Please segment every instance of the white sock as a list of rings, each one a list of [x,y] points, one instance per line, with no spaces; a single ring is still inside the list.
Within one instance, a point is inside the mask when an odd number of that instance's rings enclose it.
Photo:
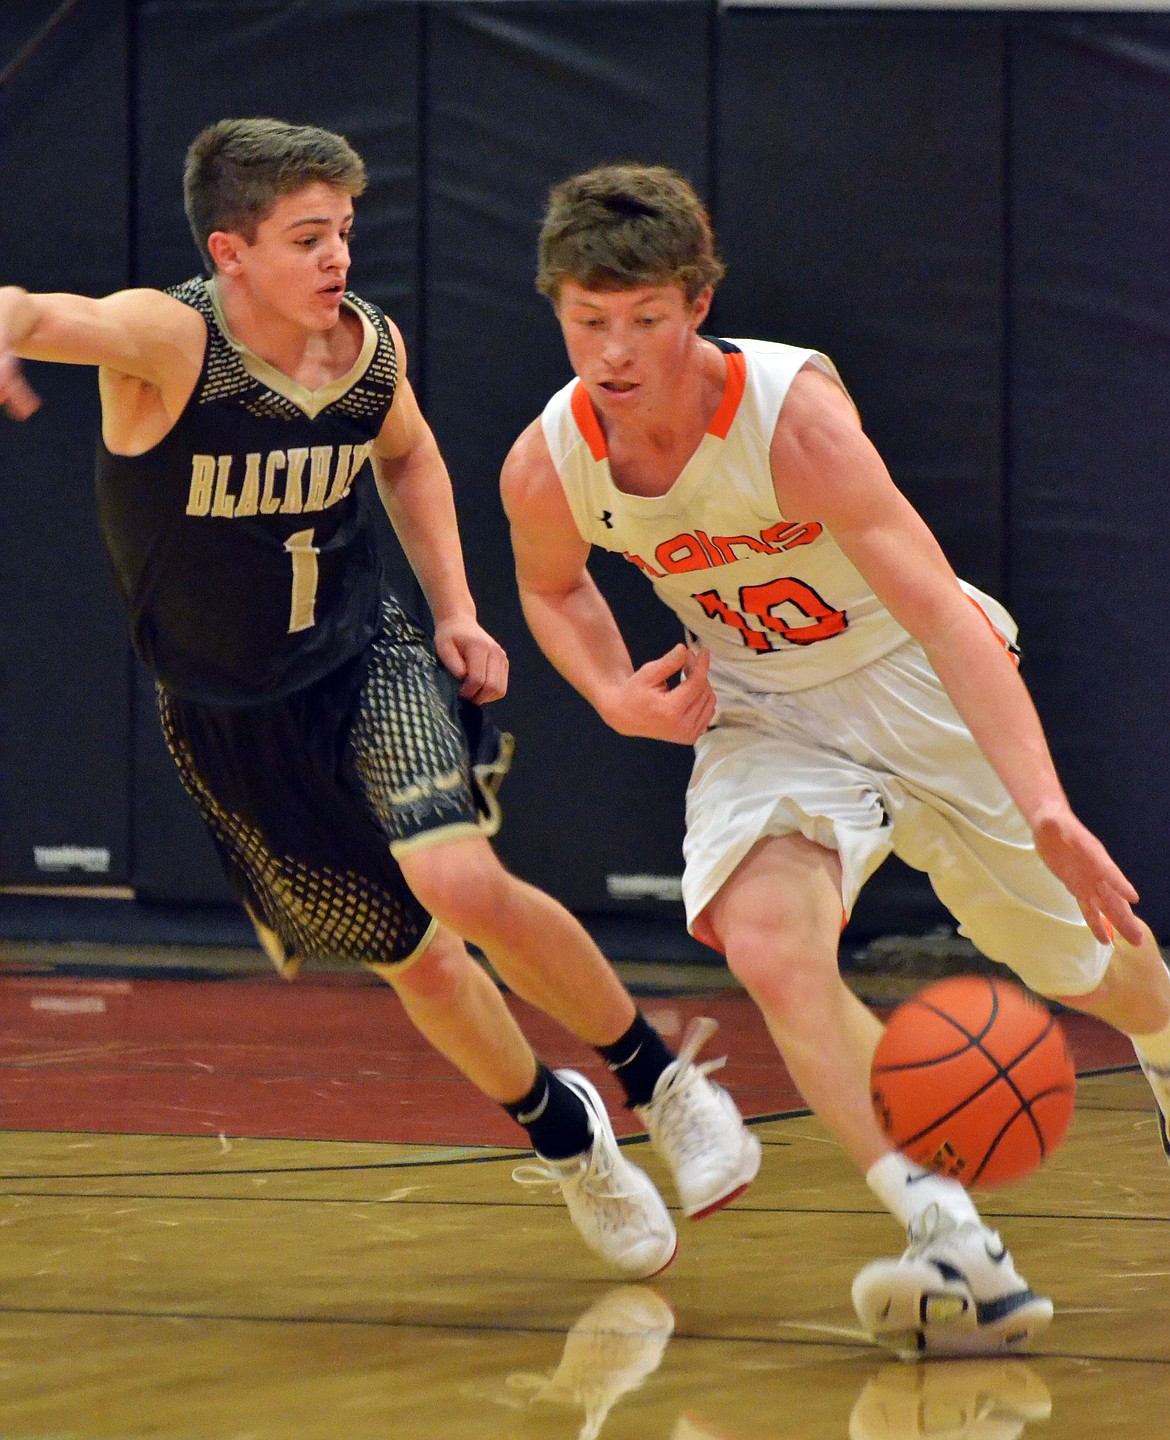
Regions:
[[[1167,1025],[1163,1030],[1129,1037],[1134,1045],[1135,1050],[1140,1058],[1163,1070],[1170,1070],[1170,1025]]]
[[[872,1165],[865,1176],[869,1188],[904,1228],[908,1229],[919,1219],[930,1205],[936,1205],[942,1213],[951,1217],[959,1224],[971,1221],[979,1222],[978,1213],[966,1190],[956,1181],[934,1173],[915,1163],[899,1152],[893,1150]]]

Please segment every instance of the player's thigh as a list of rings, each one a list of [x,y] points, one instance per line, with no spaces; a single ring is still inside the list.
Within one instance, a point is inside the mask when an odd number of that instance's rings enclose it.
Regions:
[[[1101,945],[1089,930],[1072,895],[1045,866],[1019,813],[1010,804],[999,814],[973,816],[937,809],[917,799],[903,809],[895,823],[895,853],[928,873],[936,893],[958,923],[959,931],[988,957],[1011,968],[1029,987],[1043,994],[1081,995],[1095,988],[1108,965],[1113,947]]]
[[[428,843],[440,834],[449,838],[482,831],[485,821],[476,800],[469,740],[453,685],[416,629],[395,611],[388,616],[387,627],[369,646],[363,681],[349,715],[344,769],[348,783],[372,814],[398,860],[415,843]]]
[[[717,895],[765,839],[797,836],[819,851],[832,852],[839,867],[836,894],[836,924],[850,910],[863,884],[889,853],[890,835],[886,811],[876,776],[841,750],[826,748],[817,715],[802,724],[800,711],[789,701],[783,711],[774,697],[761,697],[753,703],[750,722],[714,728],[700,739],[687,797],[683,892],[692,927]]]
[[[760,838],[739,864],[706,909],[702,918],[710,927],[737,973],[775,966],[832,966],[835,970],[837,945],[842,919],[841,887],[842,869],[838,853],[797,833]]]
[[[433,920],[411,893],[369,808],[342,782],[326,758],[340,746],[320,741],[329,735],[329,710],[315,694],[267,706],[217,710],[187,704],[159,691],[164,734],[182,779],[215,843],[228,878],[255,921],[266,949],[281,969],[290,973],[298,960],[325,958],[357,964],[407,962],[426,944]]]

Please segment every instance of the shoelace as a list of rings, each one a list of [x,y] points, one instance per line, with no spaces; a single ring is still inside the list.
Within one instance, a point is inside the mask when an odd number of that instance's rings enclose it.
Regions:
[[[917,1258],[937,1240],[946,1236],[958,1228],[956,1222],[942,1211],[937,1203],[932,1202],[908,1229],[908,1244],[906,1252],[907,1257]]]
[[[951,1216],[943,1212],[937,1203],[932,1203],[925,1210],[917,1222],[908,1229],[908,1246],[905,1253],[907,1258],[918,1258],[934,1244],[955,1234],[964,1227]],[[964,1224],[976,1225],[997,1248],[1002,1248],[1002,1241],[999,1234],[978,1222],[964,1222]]]
[[[634,1192],[614,1188],[612,1182],[616,1167],[613,1156],[603,1147],[597,1147],[590,1158],[581,1158],[579,1175],[582,1187],[591,1193],[618,1200],[632,1200],[637,1198]],[[512,1179],[523,1185],[561,1186],[566,1178],[571,1180],[579,1177],[570,1172],[567,1176],[552,1163],[538,1160],[519,1165],[512,1170]]]
[[[718,1022],[711,1017],[696,1017],[687,1028],[677,1059],[681,1070],[692,1064],[696,1056],[706,1042],[718,1030]],[[726,1065],[726,1056],[705,1063],[700,1069],[705,1074]]]
[[[718,1022],[708,1017],[697,1017],[688,1028],[678,1055],[675,1070],[659,1094],[655,1096],[651,1106],[660,1113],[660,1134],[663,1144],[683,1159],[703,1146],[703,1138],[694,1124],[694,1114],[684,1105],[668,1105],[666,1101],[681,1096],[701,1078],[705,1078],[727,1064],[726,1056],[696,1064],[695,1058],[702,1047],[718,1028]]]

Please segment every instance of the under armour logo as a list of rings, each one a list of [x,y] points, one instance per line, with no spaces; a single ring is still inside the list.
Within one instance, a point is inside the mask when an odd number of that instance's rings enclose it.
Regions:
[[[599,517],[608,530],[613,528],[612,521],[612,512],[605,509]]]

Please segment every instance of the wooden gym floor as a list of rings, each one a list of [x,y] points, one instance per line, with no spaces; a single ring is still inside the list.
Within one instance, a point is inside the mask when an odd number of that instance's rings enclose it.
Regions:
[[[656,1282],[628,1286],[607,1276],[580,1243],[555,1193],[514,1184],[518,1131],[414,1035],[390,990],[375,983],[316,973],[289,985],[256,970],[252,957],[217,965],[132,963],[135,957],[5,945],[0,967],[0,1435],[3,1440],[318,1440],[1001,1440],[1163,1436],[1170,1431],[1170,1175],[1159,1148],[1151,1099],[1127,1046],[1102,1027],[1065,1016],[1082,1079],[1070,1139],[1037,1176],[982,1202],[1031,1282],[1056,1300],[1057,1320],[1027,1358],[907,1365],[887,1360],[858,1334],[848,1294],[852,1275],[866,1260],[901,1249],[901,1236],[823,1129],[801,1107],[753,1006],[719,971],[654,972],[641,990],[645,1010],[673,1038],[699,1013],[721,1021],[709,1053],[731,1057],[721,1076],[765,1145],[761,1178],[735,1206],[697,1225],[681,1219],[678,1261]],[[600,1084],[635,1157],[671,1196],[663,1170],[619,1108],[618,1093],[592,1052],[517,1001],[521,1023],[549,1064],[574,1064]]]

